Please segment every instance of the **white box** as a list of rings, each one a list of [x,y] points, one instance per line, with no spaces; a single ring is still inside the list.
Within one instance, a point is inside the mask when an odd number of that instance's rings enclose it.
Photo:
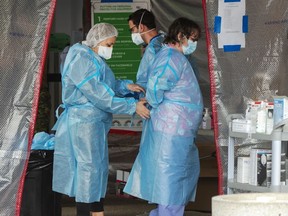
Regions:
[[[123,181],[124,177],[124,172],[121,170],[116,170],[116,181]]]
[[[116,181],[120,181],[127,182],[130,172],[121,170],[116,170]]]
[[[288,118],[288,98],[285,96],[275,96],[274,99],[274,111],[273,113],[274,125],[278,124],[278,123],[287,118]]]
[[[124,171],[124,176],[123,181],[126,182],[128,181],[128,178],[130,173],[126,171]]]
[[[242,183],[249,183],[250,173],[250,157],[238,157],[237,160],[237,182]]]
[[[232,129],[230,129],[234,132],[237,132],[250,133],[251,127],[251,122],[250,120],[242,119],[233,119],[232,122]]]

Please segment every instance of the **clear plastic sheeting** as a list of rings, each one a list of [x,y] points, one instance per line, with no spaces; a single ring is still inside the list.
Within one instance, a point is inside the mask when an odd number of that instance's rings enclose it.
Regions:
[[[212,0],[203,0],[205,16],[210,76],[211,84],[211,96],[213,111],[213,115],[217,123],[215,126],[215,137],[219,162],[219,169],[221,173],[219,181],[219,191],[225,194],[227,183],[227,160],[228,128],[227,115],[235,113],[245,113],[246,103],[245,98],[256,100],[268,98],[278,90],[278,95],[288,95],[287,81],[288,79],[287,66],[288,46],[287,34],[288,28],[288,0],[276,0],[264,1],[260,0],[252,1],[246,1],[246,14],[248,17],[248,32],[245,36],[246,47],[237,52],[224,52],[223,49],[218,49],[217,35],[214,31],[214,20],[218,13],[218,1]]]
[[[36,116],[41,79],[44,67],[45,59],[53,13],[55,8],[56,0],[32,0],[28,1],[2,0],[0,4],[0,33],[1,37],[0,44],[1,49],[0,54],[0,110],[0,181],[0,216],[6,216],[19,215],[23,185],[31,144]]]

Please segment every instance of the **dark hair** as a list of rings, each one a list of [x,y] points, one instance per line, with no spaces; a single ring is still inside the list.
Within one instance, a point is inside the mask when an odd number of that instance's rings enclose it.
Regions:
[[[151,12],[146,9],[140,9],[136,11],[129,16],[127,21],[131,21],[130,20],[138,27],[140,22],[141,16],[142,18],[141,24],[145,25],[149,29],[151,29],[156,28],[155,19],[155,18],[152,12]],[[143,18],[142,16],[143,15]]]
[[[201,29],[199,25],[193,21],[189,19],[182,17],[179,18],[173,21],[168,30],[168,33],[164,41],[164,43],[172,43],[174,44],[180,41],[178,39],[178,34],[181,33],[181,37],[185,37],[189,38],[190,37],[192,32],[198,31],[198,38],[200,37]]]

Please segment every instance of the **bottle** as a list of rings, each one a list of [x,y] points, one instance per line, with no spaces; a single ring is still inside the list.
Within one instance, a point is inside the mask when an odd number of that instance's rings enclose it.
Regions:
[[[212,113],[210,113],[211,123],[211,129],[214,129],[213,121],[213,117]]]
[[[209,108],[205,108],[205,112],[202,120],[202,129],[211,129],[211,118],[209,112]]]
[[[258,110],[257,114],[256,129],[256,133],[265,133],[266,131],[266,122],[267,118],[266,109],[266,102],[262,101],[261,100],[261,104],[259,109]]]
[[[245,113],[245,118],[250,125],[249,126],[250,133],[256,133],[257,116],[258,114],[259,107],[261,106],[261,102],[259,101],[252,101],[247,104],[246,115]]]
[[[267,116],[266,119],[267,117],[266,124],[266,134],[271,134],[273,130],[274,123],[273,116],[274,106],[274,102],[268,102],[266,105]]]

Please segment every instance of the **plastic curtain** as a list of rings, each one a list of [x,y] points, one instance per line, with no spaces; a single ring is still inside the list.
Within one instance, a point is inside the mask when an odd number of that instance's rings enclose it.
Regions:
[[[203,0],[207,40],[209,68],[210,73],[211,93],[211,97],[213,112],[218,161],[219,175],[219,193],[225,193],[227,188],[227,165],[228,123],[226,118],[229,114],[240,113],[244,114],[246,106],[246,99],[258,100],[261,99],[269,99],[278,91],[277,95],[288,95],[288,90],[287,85],[288,75],[287,71],[288,65],[287,57],[288,53],[288,42],[287,38],[288,24],[288,0],[274,0],[264,1],[260,0],[252,1],[246,1],[246,18],[248,18],[248,31],[245,35],[245,47],[235,52],[226,52],[222,48],[218,48],[218,37],[214,30],[215,17],[218,16],[218,7],[219,1],[211,0]]]
[[[0,4],[0,32],[1,36],[0,45],[1,49],[0,54],[0,110],[0,181],[0,215],[5,216],[20,215],[22,192],[34,129],[37,112],[37,108],[41,82],[44,69],[46,55],[56,0],[25,0],[21,1],[13,0],[2,0]]]

